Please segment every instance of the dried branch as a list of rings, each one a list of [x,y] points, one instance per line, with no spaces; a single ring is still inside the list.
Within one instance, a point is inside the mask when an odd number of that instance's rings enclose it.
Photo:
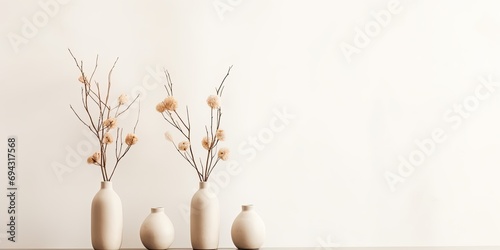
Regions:
[[[127,111],[134,103],[135,103],[136,99],[137,101],[140,95],[137,95],[136,98],[134,98],[132,102],[122,111],[118,113],[114,116],[117,118]]]
[[[171,107],[177,105],[169,105],[164,102],[160,102],[157,106],[157,109],[165,120],[185,138],[189,144],[189,151],[181,151],[177,145],[171,140],[172,144],[182,157],[196,170],[198,178],[202,181],[207,181],[210,175],[220,160],[217,153],[218,145],[220,140],[217,136],[217,131],[219,130],[221,123],[222,112],[220,107],[215,108],[210,102],[209,105],[211,107],[210,114],[210,127],[206,126],[205,127],[206,136],[208,145],[204,145],[207,151],[205,160],[203,162],[202,158],[198,158],[199,162],[198,165],[192,148],[191,125],[189,110],[186,105],[186,119],[183,119],[176,109]],[[164,70],[166,81],[167,82],[164,86],[168,97],[167,102],[171,103],[171,101],[176,102],[173,98],[173,84],[169,72]],[[233,66],[230,66],[226,74],[220,84],[215,90],[217,96],[221,97],[224,89],[224,84]]]
[[[228,70],[226,74],[218,88],[216,88],[216,91],[217,95],[222,96],[222,92],[224,88],[224,86],[223,85],[227,77],[228,77],[233,66],[234,65],[231,65]]]
[[[123,149],[123,128],[116,128],[115,153],[115,160],[110,176],[108,170],[108,162],[110,159],[107,154],[108,146],[112,141],[107,133],[116,126],[115,122],[118,117],[125,112],[138,100],[139,95],[129,104],[126,107],[123,111],[119,112],[119,107],[124,103],[120,103],[116,107],[117,111],[113,117],[111,115],[111,109],[110,101],[112,85],[111,77],[118,60],[117,57],[108,73],[108,82],[105,90],[103,91],[99,83],[93,79],[98,67],[98,55],[96,56],[95,65],[88,80],[86,76],[83,65],[83,61],[78,61],[70,49],[68,49],[80,73],[80,80],[83,85],[81,92],[81,101],[86,114],[85,118],[78,114],[71,104],[70,108],[80,121],[92,132],[99,143],[99,149],[100,159],[93,160],[88,162],[100,166],[101,174],[104,181],[110,181],[114,174],[119,163],[129,151],[132,145],[135,144],[136,139],[135,132],[139,121],[140,113],[140,106],[137,119],[133,129],[133,143],[127,142],[127,147]]]

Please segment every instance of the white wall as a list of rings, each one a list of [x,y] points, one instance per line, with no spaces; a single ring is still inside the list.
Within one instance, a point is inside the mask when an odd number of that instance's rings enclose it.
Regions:
[[[2,248],[39,247],[90,247],[90,201],[99,188],[100,175],[97,169],[87,165],[77,149],[88,141],[86,131],[69,109],[69,103],[79,107],[78,71],[68,52],[68,47],[90,67],[98,53],[100,58],[98,78],[103,81],[114,59],[120,57],[113,79],[115,93],[142,94],[139,141],[119,168],[113,182],[124,204],[125,222],[123,247],[141,247],[138,228],[152,206],[164,206],[176,229],[175,247],[190,247],[186,208],[197,185],[195,173],[164,139],[162,134],[169,128],[153,107],[165,97],[160,71],[165,67],[171,72],[179,103],[190,107],[197,133],[203,133],[207,112],[204,101],[221,79],[230,65],[235,65],[228,79],[223,101],[223,125],[229,135],[225,145],[232,150],[232,164],[237,164],[240,173],[228,175],[226,163],[220,165],[210,181],[218,186],[222,213],[220,247],[231,247],[230,227],[242,204],[253,203],[267,224],[268,232],[265,246],[343,246],[500,245],[500,221],[499,171],[500,161],[500,39],[497,1],[263,1],[70,1],[40,0],[36,1],[2,1],[0,29],[0,75],[1,155],[0,187],[6,187],[6,137],[14,134],[19,138],[18,195],[18,243],[7,242],[4,228],[0,234]],[[0,223],[7,224],[7,200],[3,196],[0,212]],[[53,167],[62,165],[71,169],[58,179]],[[376,24],[376,17],[382,11],[392,15]],[[398,178],[393,190],[386,179],[388,175]],[[368,38],[358,32],[366,28],[375,33]],[[404,166],[402,158],[409,160],[415,167]],[[219,14],[214,6],[230,8]],[[27,22],[36,24],[36,30],[29,30]],[[135,108],[126,121],[133,122]],[[57,3],[45,10],[44,3]],[[342,49],[349,48],[352,54],[343,54]],[[415,141],[428,148],[421,150]]]

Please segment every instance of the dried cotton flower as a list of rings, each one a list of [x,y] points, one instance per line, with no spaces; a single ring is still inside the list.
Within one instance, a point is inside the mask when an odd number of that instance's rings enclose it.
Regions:
[[[166,108],[163,101],[159,103],[156,105],[156,110],[161,113],[162,113],[167,110],[166,109]]]
[[[214,109],[219,108],[220,104],[219,97],[216,95],[210,95],[207,99],[207,104],[208,104],[210,108]]]
[[[107,128],[111,129],[116,127],[117,123],[117,122],[116,118],[110,118],[106,120],[105,120],[103,124],[105,128]]]
[[[78,79],[80,82],[86,84],[87,81],[86,76],[85,78],[82,74]]]
[[[134,145],[138,141],[138,137],[134,134],[133,133],[129,133],[129,135],[128,133],[125,139],[125,143],[130,146]]]
[[[92,156],[88,157],[87,162],[89,164],[99,164],[100,160],[100,152],[95,152]]]
[[[218,153],[218,158],[220,158],[220,159],[225,161],[226,160],[229,158],[229,149],[225,148],[221,148]]]
[[[178,146],[178,149],[182,151],[186,151],[189,147],[189,145],[190,145],[188,141],[182,141],[184,142],[180,142]]]
[[[114,142],[112,135],[110,133],[106,133],[104,136],[103,141],[103,143],[108,144],[110,144]]]
[[[224,141],[225,139],[225,131],[221,129],[218,129],[216,132],[216,138],[221,141]]]
[[[121,94],[123,95],[120,95],[118,99],[118,103],[119,105],[123,105],[128,102],[128,96],[125,94]]]
[[[92,156],[91,156],[87,158],[87,163],[90,164],[95,164],[96,163],[93,158]]]
[[[210,148],[211,140],[207,137],[205,136],[202,141],[202,145],[204,149],[205,148],[207,150],[211,149]]]
[[[168,96],[163,102],[166,110],[171,111],[175,111],[177,107],[177,103],[176,99],[172,96]]]

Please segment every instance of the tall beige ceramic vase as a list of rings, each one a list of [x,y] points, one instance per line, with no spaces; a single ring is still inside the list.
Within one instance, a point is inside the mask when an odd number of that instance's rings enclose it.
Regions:
[[[123,216],[121,199],[113,189],[112,182],[106,181],[101,181],[101,188],[93,198],[91,208],[91,239],[93,248],[97,250],[115,250],[120,249],[122,243],[123,225]]]
[[[210,183],[204,182],[199,182],[199,190],[194,195],[191,200],[190,221],[190,230],[192,249],[217,249],[219,241],[219,231],[220,219],[219,202],[217,196],[210,190]]]
[[[240,213],[235,219],[232,225],[231,230],[231,234],[232,240],[235,245],[238,249],[257,249],[261,247],[265,239],[266,230],[265,225],[263,221],[259,215],[254,211],[253,205],[243,205]]]

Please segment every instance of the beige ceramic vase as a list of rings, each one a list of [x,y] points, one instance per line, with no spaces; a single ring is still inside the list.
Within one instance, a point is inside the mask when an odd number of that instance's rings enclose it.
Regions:
[[[168,249],[173,242],[175,234],[174,231],[174,227],[171,221],[164,212],[164,207],[157,207],[151,208],[151,212],[146,218],[140,228],[140,235],[141,241],[146,248],[151,250]]]
[[[97,192],[92,201],[91,210],[91,239],[93,248],[97,250],[115,250],[120,249],[122,243],[123,227],[123,216],[121,199],[113,189],[112,182],[106,181],[102,181],[100,190]]]
[[[232,240],[235,246],[239,249],[257,249],[261,247],[264,241],[266,232],[265,225],[263,221],[259,215],[254,211],[253,205],[243,205],[240,213],[235,219],[232,225],[231,230],[231,234]]]
[[[206,182],[199,182],[199,189],[193,196],[191,201],[190,218],[190,230],[192,249],[217,249],[219,241],[219,231],[220,219],[219,202],[217,196],[210,190],[210,183]]]

